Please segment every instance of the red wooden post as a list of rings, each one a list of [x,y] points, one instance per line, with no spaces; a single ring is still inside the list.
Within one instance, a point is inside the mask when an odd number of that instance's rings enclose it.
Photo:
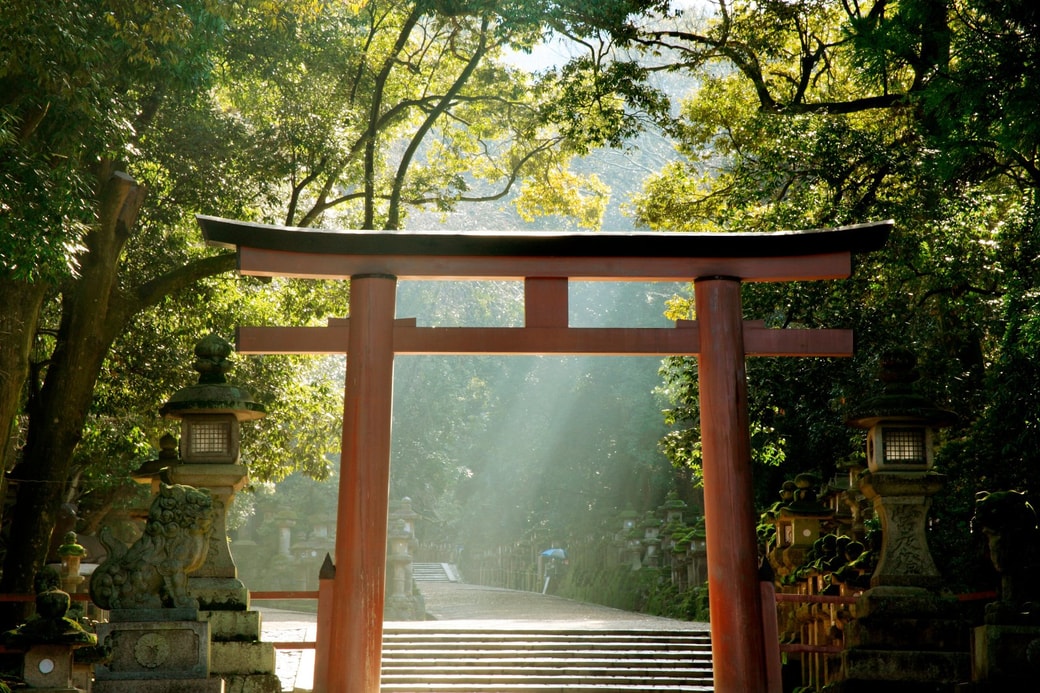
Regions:
[[[389,477],[393,376],[393,342],[396,278],[388,274],[356,275],[351,278],[350,319],[338,512],[330,659],[328,663],[328,686],[330,693],[379,693],[389,490]]]
[[[760,590],[763,619],[762,629],[764,642],[766,646],[765,654],[768,684],[768,693],[782,693],[782,663],[779,645],[779,633],[778,629],[776,593],[774,583],[770,581],[760,581]]]
[[[561,327],[566,329],[568,325],[568,281],[567,277],[537,278],[527,277],[524,283],[525,327]]]
[[[328,668],[330,659],[333,616],[333,607],[335,567],[330,556],[327,554],[319,572],[319,581],[315,649],[315,666],[312,693],[331,693],[328,683]]]
[[[761,608],[757,575],[757,549],[747,409],[747,391],[739,278],[715,277],[695,281],[696,314],[700,328],[700,354],[698,364],[701,420],[702,463],[710,612],[715,692],[720,693],[766,693],[767,688]]]

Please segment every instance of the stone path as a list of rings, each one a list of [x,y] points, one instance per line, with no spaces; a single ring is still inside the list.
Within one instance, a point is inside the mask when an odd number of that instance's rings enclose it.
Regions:
[[[516,628],[535,624],[547,630],[580,626],[592,629],[600,628],[690,630],[707,630],[709,625],[650,616],[569,600],[554,596],[458,583],[429,583],[420,584],[428,613],[434,620],[407,623],[411,627],[443,628],[449,621],[452,627]],[[266,608],[261,602],[257,608],[264,614],[262,636],[265,641],[314,641],[316,615]],[[302,693],[312,690],[314,650],[290,650],[278,649],[277,654],[277,674],[283,684],[283,691]]]

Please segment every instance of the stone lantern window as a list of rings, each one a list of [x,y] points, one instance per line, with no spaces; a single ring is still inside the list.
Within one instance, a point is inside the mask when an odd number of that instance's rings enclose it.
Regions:
[[[867,446],[868,464],[873,471],[892,466],[906,466],[916,468],[927,469],[933,466],[932,452],[933,448],[931,429],[923,426],[894,425],[890,422],[885,425],[879,423],[868,431]]]
[[[233,414],[196,414],[183,415],[181,427],[181,459],[188,463],[237,463],[239,459],[240,443],[240,430],[237,417]]]

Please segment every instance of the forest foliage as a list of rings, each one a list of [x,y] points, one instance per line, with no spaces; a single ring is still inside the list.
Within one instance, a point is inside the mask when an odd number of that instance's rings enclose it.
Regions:
[[[419,209],[447,215],[469,203],[494,212],[512,203],[522,219],[545,213],[577,227],[597,228],[608,202],[604,178],[576,174],[575,159],[603,145],[624,149],[642,129],[652,128],[673,140],[676,152],[626,205],[638,226],[699,232],[814,228],[892,218],[896,228],[884,251],[858,258],[850,281],[744,287],[745,314],[775,326],[854,327],[858,353],[852,360],[756,359],[748,364],[758,497],[769,503],[781,479],[807,469],[829,478],[837,461],[860,453],[862,438],[844,425],[845,412],[873,388],[877,356],[894,345],[918,354],[923,390],[962,417],[943,437],[938,463],[950,480],[935,505],[937,558],[969,559],[967,521],[975,491],[1013,487],[1040,492],[1040,377],[1035,348],[1040,343],[1037,85],[1040,13],[1029,0],[820,0],[684,3],[661,0],[282,0],[155,2],[148,0],[72,0],[60,4],[11,0],[0,11],[0,201],[0,438],[8,503],[2,591],[28,591],[63,503],[79,504],[87,527],[125,499],[127,485],[111,483],[152,455],[164,426],[155,412],[173,391],[191,381],[190,348],[205,332],[251,323],[315,324],[344,312],[349,286],[234,278],[234,256],[202,247],[193,219],[198,213],[301,226],[402,230]],[[696,363],[677,359],[663,365],[659,392],[671,398],[667,407],[624,367],[595,382],[584,365],[444,361],[415,375],[422,386],[445,394],[436,405],[402,399],[399,416],[428,424],[398,435],[394,494],[414,495],[446,515],[480,507],[468,525],[499,517],[498,539],[540,523],[572,527],[697,477]],[[331,472],[341,399],[335,366],[266,357],[240,360],[235,379],[252,384],[271,414],[246,435],[254,476],[273,480],[298,469],[320,478]],[[508,397],[539,381],[568,384],[581,434],[565,433],[543,448],[551,424],[538,398]],[[547,36],[571,41],[573,58],[531,75],[504,57],[532,50]],[[655,87],[667,75],[694,85],[688,94],[670,95]],[[626,315],[646,300],[636,292],[609,298]],[[430,290],[422,299],[449,311],[459,297]],[[544,473],[511,461],[518,449],[547,463]],[[469,318],[493,304],[501,287],[487,287]],[[694,317],[690,301],[679,298],[669,308],[671,317]],[[616,419],[591,417],[593,402],[621,413]],[[534,489],[530,506],[516,502],[520,487]],[[489,434],[504,427],[514,437],[503,444]],[[951,566],[966,580],[976,569]]]
[[[1036,427],[1038,418],[1036,352],[1037,276],[1038,130],[1028,116],[1037,84],[1040,14],[1030,3],[981,0],[842,2],[723,2],[708,23],[641,32],[634,40],[644,49],[672,57],[665,69],[699,72],[702,87],[683,103],[671,127],[683,156],[650,178],[635,204],[638,220],[651,227],[711,231],[822,227],[891,218],[896,227],[884,251],[858,258],[852,279],[843,282],[745,287],[745,312],[778,326],[842,326],[855,328],[857,353],[853,360],[762,359],[749,362],[753,442],[763,463],[755,469],[762,503],[772,500],[781,479],[803,470],[831,478],[837,461],[862,453],[862,439],[843,425],[848,411],[876,388],[877,359],[887,348],[909,348],[918,355],[921,391],[960,415],[959,424],[944,432],[937,463],[949,480],[933,506],[933,548],[950,580],[969,580],[981,574],[968,525],[975,491],[1020,488],[1037,498]],[[696,392],[692,364],[674,364],[665,371],[669,389],[681,396],[671,415],[678,420],[695,421]],[[682,440],[677,458],[694,448]]]

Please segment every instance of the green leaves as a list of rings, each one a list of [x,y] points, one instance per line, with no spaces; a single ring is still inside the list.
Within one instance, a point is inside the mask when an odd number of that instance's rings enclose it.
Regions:
[[[6,38],[0,54],[0,276],[54,281],[75,271],[84,228],[94,220],[92,171],[100,157],[130,155],[143,128],[165,90],[181,87],[204,88],[209,67],[206,53],[221,30],[220,20],[202,2],[169,6],[140,1],[38,3],[15,0],[0,7],[0,29]]]
[[[570,147],[579,154],[586,154],[591,147],[606,146],[619,147],[647,124],[667,112],[668,102],[663,94],[646,84],[647,70],[634,62],[613,59],[606,52],[572,59],[556,74],[547,75],[541,86],[553,95],[542,107],[542,118],[560,127]]]

